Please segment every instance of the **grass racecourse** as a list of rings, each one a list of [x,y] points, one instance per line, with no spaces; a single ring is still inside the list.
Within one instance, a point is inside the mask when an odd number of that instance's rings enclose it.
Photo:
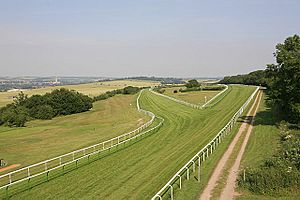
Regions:
[[[211,140],[215,135],[229,120],[247,99],[255,89],[254,87],[234,85],[229,87],[231,88],[226,96],[212,108],[200,110],[193,109],[156,95],[148,91],[143,92],[141,99],[141,104],[142,108],[148,110],[165,119],[164,125],[156,132],[135,143],[130,144],[125,147],[117,149],[95,161],[47,182],[23,191],[15,189],[10,189],[11,199],[58,199],[149,199],[197,152]],[[215,154],[211,155],[202,170],[202,181],[200,184],[194,179],[185,182],[181,191],[175,191],[176,199],[195,199],[198,195],[209,176],[218,158],[226,148],[226,139],[229,144],[230,138],[235,134],[230,134],[221,144]],[[67,147],[70,143],[66,138],[63,141]],[[26,183],[22,183],[19,188],[26,187]],[[169,199],[168,193],[164,197],[164,199]],[[106,134],[111,134],[111,130],[103,133]],[[4,190],[0,193],[4,198]],[[84,139],[84,132],[81,139]]]
[[[208,101],[221,91],[209,91],[203,90],[205,91],[200,91],[182,92],[184,93],[179,92],[179,90],[181,88],[185,89],[185,87],[172,87],[170,88],[163,88],[165,89],[165,93],[163,94],[182,100],[191,103],[195,104],[202,105],[205,103],[205,96],[207,101]],[[177,93],[173,93],[176,89],[178,91]]]

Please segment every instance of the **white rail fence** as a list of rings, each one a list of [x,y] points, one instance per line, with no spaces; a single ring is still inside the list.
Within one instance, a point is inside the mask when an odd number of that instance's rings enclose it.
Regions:
[[[213,152],[223,139],[231,130],[234,124],[242,113],[249,103],[253,98],[259,89],[259,87],[256,88],[256,89],[242,106],[233,116],[230,120],[218,133],[208,144],[204,147],[193,157],[166,183],[152,198],[152,200],[160,199],[161,200],[164,195],[169,194],[169,198],[172,200],[174,199],[174,190],[176,189],[173,187],[178,185],[179,189],[183,188],[182,187],[183,178],[186,177],[187,180],[189,180],[192,172],[194,176],[197,176],[197,179],[200,183],[201,165],[206,159],[209,155],[213,153]],[[197,172],[196,169],[196,165],[197,167]]]
[[[149,121],[138,128],[130,132],[121,135],[100,143],[87,147],[77,150],[73,151],[63,155],[50,159],[28,166],[22,168],[8,173],[0,176],[0,189],[6,189],[6,194],[8,198],[7,192],[10,186],[22,182],[27,181],[29,182],[32,178],[40,176],[45,175],[48,181],[49,173],[54,170],[61,169],[64,171],[66,166],[70,165],[75,163],[77,168],[77,163],[81,160],[86,158],[89,163],[91,155],[99,155],[99,153],[130,141],[134,139],[144,135],[158,128],[162,125],[164,120],[161,117],[155,116],[155,114],[149,111],[144,110],[140,108],[139,100],[143,90],[139,94],[136,101],[138,111],[148,115],[152,118]],[[150,129],[142,131],[147,128],[154,122],[155,118],[159,118],[160,122],[155,126]]]
[[[203,105],[202,104],[202,108],[206,107],[208,105],[218,97],[226,91],[228,90],[228,86],[226,85],[225,84],[225,89],[220,92],[208,101]],[[223,97],[218,100],[218,101],[211,105],[210,106],[210,107],[214,105],[223,99],[224,95]]]
[[[155,94],[166,98],[181,104],[197,109],[202,109],[206,107],[214,100],[219,96],[224,93],[224,92],[228,90],[228,86],[226,85],[225,84],[225,89],[224,89],[216,95],[211,99],[205,103],[205,104],[201,106],[201,105],[194,104],[181,100],[175,98],[159,93],[152,90],[150,91]],[[221,97],[221,99],[217,101],[217,102],[212,105],[214,105],[221,100],[223,99]]]

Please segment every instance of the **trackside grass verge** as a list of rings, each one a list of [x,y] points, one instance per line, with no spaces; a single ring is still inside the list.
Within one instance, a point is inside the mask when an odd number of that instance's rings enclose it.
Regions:
[[[257,168],[262,165],[265,160],[272,158],[273,155],[276,155],[278,150],[280,150],[280,131],[276,124],[278,120],[273,110],[268,107],[266,102],[267,98],[265,94],[258,112],[256,116],[255,125],[248,144],[244,155],[242,161],[241,169],[246,169],[253,168]],[[283,190],[276,194],[271,195],[265,194],[255,194],[244,188],[239,187],[238,190],[240,195],[236,197],[239,200],[256,200],[260,199],[264,200],[268,199],[293,200],[299,199],[300,193],[299,187],[297,188],[287,189]]]

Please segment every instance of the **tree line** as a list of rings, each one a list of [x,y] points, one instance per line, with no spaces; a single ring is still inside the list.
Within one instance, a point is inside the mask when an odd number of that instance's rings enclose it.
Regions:
[[[248,74],[239,75],[233,76],[227,76],[222,79],[219,83],[226,84],[237,84],[254,85],[267,86],[268,84],[268,79],[266,75],[266,71],[264,70],[258,70],[256,71],[251,72]]]
[[[267,93],[273,105],[277,107],[284,119],[292,123],[300,123],[300,38],[298,35],[294,35],[285,39],[285,41],[276,45],[276,50],[274,54],[276,59],[276,63],[267,65],[266,70],[260,70],[252,72],[248,74],[243,75],[231,76],[224,77],[224,79],[220,81],[220,83],[229,84],[238,84],[259,85],[267,87]]]
[[[279,139],[276,151],[273,156],[264,159],[260,165],[256,167],[250,167],[246,169],[245,174],[241,173],[238,180],[239,185],[255,193],[262,194],[276,195],[285,194],[299,188],[300,172],[300,91],[300,38],[297,34],[288,38],[282,43],[276,45],[276,50],[274,54],[276,60],[276,64],[269,64],[263,72],[266,81],[267,93],[268,98],[266,103],[271,108],[263,113],[258,113],[256,119],[256,123],[267,123],[271,125],[276,125],[279,129]],[[258,86],[258,82],[253,84]]]

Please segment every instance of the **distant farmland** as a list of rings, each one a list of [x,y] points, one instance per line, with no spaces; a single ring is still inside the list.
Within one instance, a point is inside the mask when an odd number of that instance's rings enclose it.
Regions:
[[[92,96],[90,97],[95,96],[105,92],[117,89],[123,88],[127,86],[143,87],[148,86],[154,86],[159,84],[159,82],[151,81],[128,80],[127,80],[119,80],[115,81],[111,81],[99,82],[85,84],[73,85],[69,85],[57,86],[34,89],[25,90],[23,91],[24,93],[29,95],[38,94],[45,94],[46,92],[50,92],[55,89],[61,88],[65,88],[72,89],[87,95]],[[0,92],[0,107],[12,102],[13,97],[17,95],[20,91],[12,91],[10,92]]]

